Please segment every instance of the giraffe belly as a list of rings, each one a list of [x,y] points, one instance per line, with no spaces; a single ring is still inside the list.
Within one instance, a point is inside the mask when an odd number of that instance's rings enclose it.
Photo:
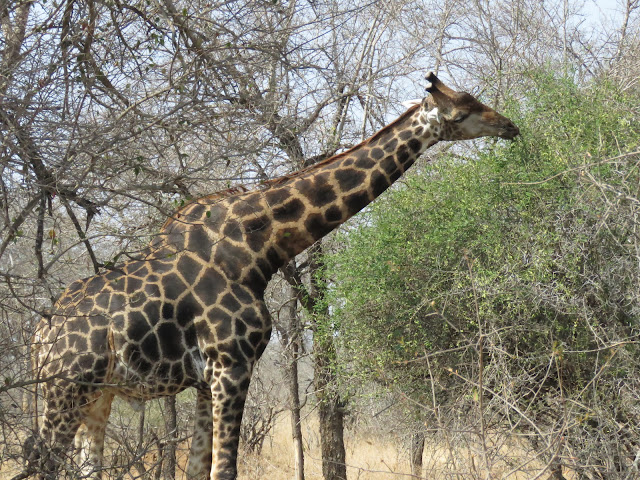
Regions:
[[[178,361],[159,361],[153,365],[141,364],[135,348],[126,348],[116,352],[116,360],[111,378],[109,383],[115,394],[129,402],[133,408],[139,407],[141,402],[169,395],[174,395],[189,387],[196,386],[202,384],[201,374],[196,373],[193,366],[199,356],[199,351],[193,354],[187,353]]]
[[[139,341],[133,341],[121,332],[114,333],[115,363],[110,383],[114,388],[114,393],[131,402],[148,400],[164,396],[177,394],[186,388],[202,384],[204,376],[200,351],[196,345],[187,345],[178,327],[169,336],[160,340],[157,334],[157,328],[150,331]]]

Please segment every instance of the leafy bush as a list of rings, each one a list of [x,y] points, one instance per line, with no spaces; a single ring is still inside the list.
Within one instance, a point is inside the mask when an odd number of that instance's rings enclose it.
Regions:
[[[351,367],[349,380],[376,381],[397,386],[417,402],[456,418],[481,404],[483,415],[512,431],[536,433],[531,444],[554,462],[564,463],[586,475],[627,471],[640,439],[638,336],[640,332],[640,171],[640,102],[599,81],[582,88],[569,79],[534,73],[527,93],[506,112],[521,127],[522,137],[514,143],[496,142],[474,159],[444,158],[408,178],[405,186],[386,195],[372,206],[367,220],[341,236],[346,248],[326,258],[334,314]]]

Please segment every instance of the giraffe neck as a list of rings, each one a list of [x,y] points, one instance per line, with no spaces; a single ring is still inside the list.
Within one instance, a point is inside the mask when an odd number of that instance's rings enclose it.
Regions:
[[[406,112],[394,122],[385,127],[363,143],[316,166],[304,171],[280,185],[275,185],[265,192],[266,200],[273,213],[275,242],[286,254],[284,260],[288,260],[340,225],[373,201],[403,174],[427,148],[437,143],[440,132],[439,124],[427,121],[427,112],[417,105]]]
[[[428,121],[427,113],[421,106],[415,106],[370,138],[352,149],[299,172],[272,181],[255,190],[210,195],[197,200],[177,212],[167,221],[151,249],[156,258],[164,257],[171,258],[182,251],[198,255],[202,261],[214,264],[228,280],[249,286],[257,296],[261,296],[271,276],[286,262],[347,220],[375,199],[405,172],[425,149],[439,141],[440,127]]]

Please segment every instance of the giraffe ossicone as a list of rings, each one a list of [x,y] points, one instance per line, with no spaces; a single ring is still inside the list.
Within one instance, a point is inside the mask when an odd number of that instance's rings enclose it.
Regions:
[[[31,462],[40,478],[56,478],[61,463],[72,463],[65,457],[73,443],[79,453],[74,463],[88,477],[101,478],[105,430],[114,396],[140,401],[171,395],[193,386],[197,391],[195,424],[187,473],[189,479],[233,480],[237,475],[236,465],[241,419],[253,368],[269,341],[272,322],[263,298],[268,281],[281,266],[372,202],[406,171],[428,147],[440,141],[495,136],[513,140],[519,130],[511,121],[466,93],[453,91],[430,73],[429,96],[410,107],[403,115],[357,146],[303,170],[264,183],[251,190],[240,188],[202,197],[179,209],[167,220],[144,257],[70,284],[56,303],[50,315],[39,323],[32,347],[35,377],[42,380],[42,419]]]

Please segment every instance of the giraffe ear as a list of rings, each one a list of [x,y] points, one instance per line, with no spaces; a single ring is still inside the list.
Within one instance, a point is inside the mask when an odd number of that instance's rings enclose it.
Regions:
[[[411,108],[412,106],[419,105],[422,103],[422,99],[411,99],[413,100],[404,101],[403,100],[402,105],[407,108]]]
[[[438,124],[441,122],[441,115],[437,107],[435,107],[427,113],[427,120],[429,123],[433,125]]]

